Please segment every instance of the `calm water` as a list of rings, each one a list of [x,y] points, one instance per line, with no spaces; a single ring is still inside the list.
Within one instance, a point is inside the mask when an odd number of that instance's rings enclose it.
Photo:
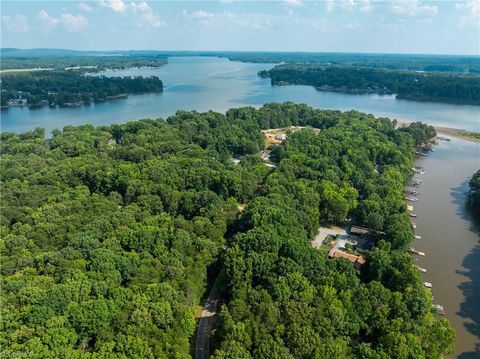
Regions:
[[[42,126],[49,132],[55,128],[61,128],[66,125],[119,123],[141,118],[167,117],[179,109],[205,111],[211,109],[222,112],[232,107],[250,105],[259,106],[266,102],[276,102],[289,101],[305,103],[315,107],[344,110],[353,109],[393,118],[426,121],[433,125],[465,129],[480,132],[480,107],[430,103],[420,103],[396,99],[392,96],[358,95],[318,92],[314,88],[305,86],[286,86],[272,87],[269,80],[259,78],[256,74],[259,70],[271,68],[272,64],[258,64],[231,62],[225,59],[182,57],[169,59],[169,65],[159,69],[128,70],[106,72],[110,76],[141,75],[156,75],[164,81],[165,91],[161,94],[131,96],[127,99],[70,109],[41,109],[15,108],[1,112],[1,130],[19,132]],[[419,162],[428,172],[420,189],[419,201],[415,205],[415,211],[418,215],[416,232],[423,237],[413,245],[428,255],[418,260],[419,265],[428,269],[424,279],[433,283],[435,302],[444,305],[447,315],[457,332],[457,353],[461,359],[480,358],[480,249],[478,230],[465,206],[465,195],[468,179],[480,166],[479,144],[454,139],[450,142],[441,142],[434,153]]]
[[[443,305],[447,316],[457,333],[456,357],[463,359],[480,359],[480,225],[466,206],[466,198],[465,193],[468,189],[468,181],[472,174],[480,168],[480,144],[452,138],[451,142],[440,141],[439,145],[435,147],[436,151],[417,162],[424,167],[428,174],[416,177],[423,179],[423,183],[419,188],[418,202],[414,204],[415,212],[418,216],[416,220],[417,228],[415,232],[423,238],[413,242],[414,247],[426,253],[425,257],[418,257],[417,263],[428,270],[422,277],[433,284],[434,303]]]
[[[223,112],[229,108],[248,105],[259,106],[267,102],[278,102],[289,101],[305,103],[315,107],[344,110],[355,109],[377,115],[400,119],[423,120],[435,125],[480,131],[480,107],[432,103],[421,103],[396,99],[392,96],[366,95],[354,95],[320,92],[309,86],[270,86],[270,79],[261,79],[256,75],[259,70],[271,68],[272,64],[259,64],[232,62],[226,59],[198,57],[169,57],[169,64],[159,69],[144,69],[113,71],[105,72],[110,76],[143,75],[156,75],[164,81],[165,93],[131,96],[125,99],[71,109],[56,109],[44,108],[32,110],[25,108],[15,108],[1,111],[1,130],[18,132],[29,130],[38,126],[45,127],[48,133],[55,128],[62,128],[66,125],[119,123],[136,119],[166,117],[175,113],[178,109],[203,111],[212,110]]]

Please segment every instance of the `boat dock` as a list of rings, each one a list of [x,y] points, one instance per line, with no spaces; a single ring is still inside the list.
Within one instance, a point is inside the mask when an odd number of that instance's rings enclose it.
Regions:
[[[437,136],[436,139],[444,141],[449,141],[447,142],[451,141],[450,138],[445,137],[441,136]]]
[[[419,167],[413,167],[412,170],[414,173],[423,175],[427,173],[426,172],[423,168]]]
[[[425,273],[428,271],[426,269],[421,267],[417,265],[415,266],[420,272]]]
[[[443,306],[438,304],[434,304],[433,307],[438,315],[442,315],[443,316],[445,315],[444,308]]]
[[[415,151],[415,154],[421,156],[427,156],[427,154],[423,152],[417,151]]]
[[[410,252],[417,255],[421,256],[425,256],[425,253],[421,251],[419,251],[413,248],[410,248]]]

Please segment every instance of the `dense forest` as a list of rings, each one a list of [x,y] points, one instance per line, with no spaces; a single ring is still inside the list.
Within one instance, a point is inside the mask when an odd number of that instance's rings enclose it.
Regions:
[[[414,233],[403,200],[404,187],[410,175],[416,141],[425,142],[434,132],[420,122],[398,130],[394,122],[353,111],[345,112],[313,109],[303,104],[268,104],[259,109],[249,107],[229,110],[226,114],[180,111],[166,120],[143,120],[120,125],[67,127],[47,139],[42,129],[20,134],[1,133],[1,216],[2,326],[0,345],[2,356],[38,358],[53,357],[190,358],[195,328],[195,311],[210,282],[223,267],[222,290],[225,303],[216,335],[216,358],[437,358],[451,350],[455,336],[447,321],[436,317],[428,291],[423,287],[407,249]],[[359,272],[345,259],[329,260],[325,249],[313,249],[309,243],[320,225],[341,224],[348,220],[374,229],[374,249],[365,254],[366,262]],[[258,152],[265,147],[262,129],[293,126],[307,126],[302,130],[288,133],[287,140],[271,150],[277,167],[266,166]]]
[[[315,86],[320,91],[333,91],[364,94],[365,93],[396,94],[398,98],[420,101],[434,101],[480,105],[480,76],[476,75],[429,73],[356,67],[315,65],[277,65],[272,70],[258,72],[260,76],[271,78],[272,85],[286,85],[290,84]]]
[[[472,177],[470,181],[469,182],[470,191],[469,192],[470,202],[472,206],[478,213],[480,216],[480,170],[478,170]]]
[[[124,97],[128,94],[134,94],[163,91],[163,82],[157,77],[122,77],[88,76],[78,71],[55,70],[53,71],[15,72],[1,75],[2,86],[1,103],[2,107],[17,105],[25,99],[27,105],[32,107],[45,105],[54,106],[76,106],[96,102],[101,102],[118,97]]]

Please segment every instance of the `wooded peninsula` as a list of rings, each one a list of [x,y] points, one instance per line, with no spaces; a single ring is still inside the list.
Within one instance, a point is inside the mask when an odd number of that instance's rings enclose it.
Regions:
[[[38,107],[46,105],[53,107],[57,106],[64,107],[74,107],[86,104],[102,102],[113,99],[125,97],[129,94],[137,94],[163,91],[163,82],[157,77],[120,77],[90,76],[73,71],[39,71],[35,72],[10,73],[2,76],[2,88],[1,105],[5,107],[24,105],[31,107]]]
[[[1,104],[2,108],[25,106],[34,108],[44,106],[57,107],[74,107],[92,103],[104,102],[111,99],[124,98],[131,94],[163,92],[163,82],[157,77],[116,77],[94,76],[98,71],[113,69],[122,69],[134,67],[161,67],[167,63],[166,58],[158,57],[88,56],[72,57],[32,58],[29,57],[17,58],[2,57],[2,65],[1,82],[2,86],[1,97]]]
[[[471,74],[429,72],[423,72],[349,66],[345,66],[301,64],[285,64],[276,66],[272,69],[258,72],[260,76],[270,78],[272,85],[310,85],[321,91],[330,91],[360,94],[376,93],[381,94],[395,94],[398,98],[419,101],[426,101],[445,102],[465,104],[480,105],[480,76]]]
[[[434,129],[420,122],[401,129],[391,120],[361,113],[321,110],[302,105],[285,103],[230,109],[224,114],[180,111],[167,119],[145,120],[107,126],[67,126],[47,140],[42,129],[18,134],[2,132],[0,145],[1,215],[2,330],[0,336],[1,356],[37,358],[100,358],[187,358],[193,353],[197,310],[209,286],[218,276],[223,304],[212,350],[213,358],[437,358],[452,351],[455,335],[447,320],[437,316],[430,294],[422,285],[417,268],[408,251],[414,232],[404,201],[404,189],[411,176],[415,149],[436,134]],[[327,247],[313,248],[310,243],[320,226],[356,224],[370,229],[372,248],[363,253],[364,261],[360,267],[343,258],[329,258]],[[262,129],[286,129],[276,144],[269,144]],[[260,154],[271,151],[269,162]]]

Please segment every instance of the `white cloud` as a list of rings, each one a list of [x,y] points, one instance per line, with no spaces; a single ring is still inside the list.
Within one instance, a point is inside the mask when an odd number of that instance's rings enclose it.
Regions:
[[[64,13],[58,18],[53,17],[48,14],[45,10],[41,10],[37,16],[45,25],[49,29],[56,27],[58,25],[63,25],[67,31],[73,32],[80,31],[88,25],[88,19],[87,19],[81,15],[75,15],[68,13]]]
[[[101,6],[108,8],[114,11],[114,12],[127,14],[128,13],[132,14],[135,18],[135,22],[137,26],[142,27],[147,25],[155,27],[162,27],[167,25],[165,21],[157,14],[153,10],[150,6],[146,1],[140,1],[130,2],[130,4],[126,4],[123,0],[100,0]]]
[[[214,17],[214,14],[206,11],[200,10],[198,11],[194,11],[196,12],[191,13],[190,17],[196,19],[201,19],[210,18]]]
[[[77,5],[79,9],[83,11],[90,12],[92,10],[91,6],[87,5],[89,4],[83,3],[78,3]]]
[[[304,4],[302,0],[284,0],[284,3],[288,6],[303,6]]]
[[[326,8],[327,12],[332,12],[334,10],[335,6],[335,0],[326,0]]]
[[[229,27],[233,26],[242,27],[249,27],[258,29],[262,28],[263,29],[272,25],[273,16],[259,13],[234,13],[227,11],[216,13],[212,13],[207,11],[201,10],[190,12],[183,10],[182,14],[185,18],[190,19],[198,24],[205,26],[214,26]]]
[[[371,0],[325,0],[327,12],[331,12],[338,6],[342,9],[348,11],[356,11],[367,12],[371,10],[373,6]]]
[[[114,11],[115,12],[124,12],[126,11],[128,7],[127,6],[124,2],[123,0],[100,0],[101,7],[102,6],[108,8]]]
[[[372,6],[370,0],[344,0],[340,2],[343,9],[350,11],[358,10],[362,12],[367,12],[371,10]]]
[[[439,8],[435,5],[430,5],[422,3],[422,1],[418,0],[403,0],[405,1],[395,2],[391,4],[391,8],[394,13],[401,15],[405,15],[414,17],[415,16],[434,16],[437,12]]]
[[[360,22],[358,20],[354,20],[354,21],[348,23],[343,27],[349,30],[355,30],[360,28],[361,26]]]
[[[81,15],[76,16],[69,13],[65,13],[61,15],[60,22],[66,27],[68,31],[73,31],[71,32],[79,31],[86,27],[88,24],[88,19],[87,19]]]
[[[7,15],[3,15],[2,18],[2,22],[5,26],[8,31],[11,32],[20,33],[24,33],[28,31],[28,18],[25,16],[21,14],[16,14],[12,17]]]
[[[153,12],[152,8],[144,1],[138,3],[136,2],[130,2],[130,8],[132,9],[133,13],[139,16],[140,20],[141,21],[137,23],[139,26],[143,26],[145,22],[146,23],[154,27],[161,27],[166,26],[166,22],[157,14]]]
[[[470,23],[476,25],[480,25],[480,0],[469,0],[455,5],[456,9],[464,12],[464,15],[460,17],[460,25],[464,25]]]
[[[49,28],[54,27],[58,25],[60,21],[60,19],[51,17],[50,16],[45,10],[41,10],[38,14],[37,17]]]

